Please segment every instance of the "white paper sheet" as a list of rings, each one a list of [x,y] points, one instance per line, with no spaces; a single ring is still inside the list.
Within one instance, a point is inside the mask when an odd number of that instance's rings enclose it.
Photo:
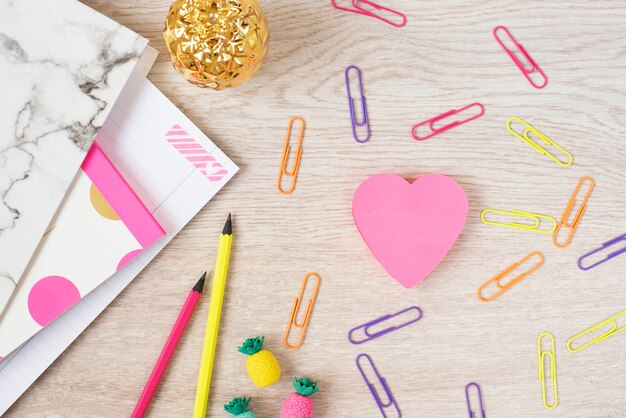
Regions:
[[[168,234],[45,328],[11,355],[0,363],[0,416],[4,413],[21,395],[86,328],[219,190],[238,171],[238,167],[231,161],[162,94],[144,77],[139,76],[130,80],[121,95],[102,129],[105,134],[99,144]]]

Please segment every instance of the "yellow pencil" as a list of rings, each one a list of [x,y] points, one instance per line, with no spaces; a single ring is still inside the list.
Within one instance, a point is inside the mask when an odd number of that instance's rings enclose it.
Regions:
[[[196,396],[193,414],[193,418],[205,418],[211,379],[222,307],[232,242],[232,236],[231,215],[229,214],[221,235],[219,245],[214,275],[203,350],[198,380]]]

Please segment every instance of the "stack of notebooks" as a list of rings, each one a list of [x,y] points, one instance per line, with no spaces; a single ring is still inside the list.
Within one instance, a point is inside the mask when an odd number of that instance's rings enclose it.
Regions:
[[[22,0],[14,2],[0,2],[0,92],[0,279],[0,416],[28,388],[92,321],[226,183],[239,168],[145,78],[157,55],[142,37],[75,0]]]

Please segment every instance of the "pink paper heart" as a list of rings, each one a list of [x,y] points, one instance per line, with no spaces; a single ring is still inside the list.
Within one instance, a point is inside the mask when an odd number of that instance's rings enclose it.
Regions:
[[[410,183],[400,176],[393,174],[380,174],[369,177],[361,184],[355,193],[352,205],[353,217],[360,233],[370,250],[390,275],[407,288],[413,287],[427,276],[441,261],[457,239],[465,223],[468,212],[468,202],[465,193],[459,184],[447,176],[436,174],[425,175]]]

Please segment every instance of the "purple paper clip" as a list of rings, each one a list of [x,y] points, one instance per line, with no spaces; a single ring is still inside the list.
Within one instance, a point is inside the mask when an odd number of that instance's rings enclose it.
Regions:
[[[453,128],[481,117],[484,113],[484,108],[482,104],[476,102],[457,110],[451,110],[442,114],[425,121],[417,124],[412,127],[412,135],[414,139],[420,141],[425,140]],[[479,107],[479,113],[462,120],[455,120],[439,128],[434,128],[434,124],[471,108],[473,107]],[[427,124],[431,133],[424,137],[419,137],[416,133],[417,128]]]
[[[412,306],[408,308],[393,314],[388,314],[354,328],[349,331],[348,338],[351,343],[356,345],[361,344],[384,335],[412,324],[420,320],[423,314],[420,308],[416,306]],[[369,332],[369,328],[391,319],[409,312],[410,311],[417,311],[418,316],[398,326],[391,326],[380,331],[372,333]],[[367,338],[360,340],[355,340],[351,337],[355,331],[362,330]]]
[[[401,412],[385,380],[379,373],[369,355],[362,353],[357,356],[356,363],[358,369],[366,383],[377,405],[381,412],[383,417],[387,418],[388,417],[385,412],[385,409],[393,406],[397,412],[397,418],[401,417]],[[359,360],[364,357],[369,363],[371,368],[382,387],[388,399],[387,403],[382,402],[373,384],[368,379],[361,366]]]
[[[583,260],[618,243],[623,240],[626,244],[626,234],[624,234],[602,244],[602,246],[586,254],[579,258],[577,262],[578,266],[581,270],[588,270],[613,258],[621,254],[626,252],[626,245],[622,248],[614,252],[610,253],[604,258],[588,266],[584,267],[582,264]]]
[[[355,140],[360,143],[364,143],[370,140],[370,130],[367,112],[366,100],[363,91],[361,71],[358,67],[352,65],[345,69],[345,77],[350,113],[353,135]],[[354,104],[355,100],[351,94],[349,73],[351,69],[355,70],[357,75],[361,105],[363,116],[363,120],[358,121],[356,116]],[[367,136],[363,139],[359,139],[357,133],[357,127],[366,127],[367,131]]]
[[[465,386],[465,394],[467,406],[468,410],[469,418],[486,418],[486,416],[483,405],[482,394],[480,386],[476,382],[471,382]],[[479,403],[480,413],[480,417],[475,413],[471,405],[469,394],[469,390],[471,386],[475,387],[477,391]]]

